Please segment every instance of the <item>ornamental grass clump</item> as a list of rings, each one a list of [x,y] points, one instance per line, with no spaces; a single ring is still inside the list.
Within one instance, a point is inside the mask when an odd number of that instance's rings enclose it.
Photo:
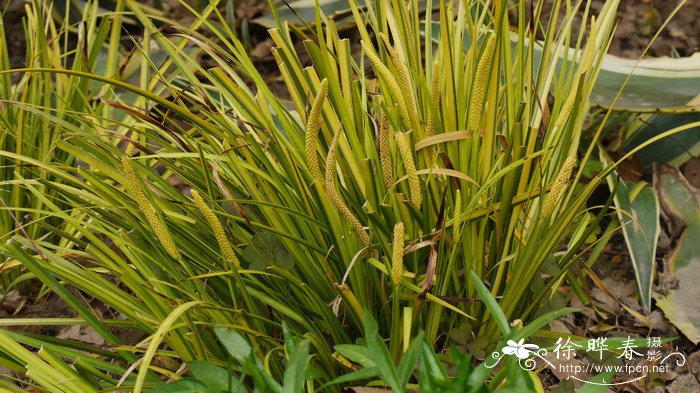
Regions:
[[[104,91],[128,91],[136,100],[100,101],[102,116],[84,116],[84,112],[44,115],[43,120],[59,131],[65,128],[74,136],[56,141],[56,150],[81,156],[80,168],[52,167],[69,186],[50,179],[41,182],[59,191],[43,208],[66,222],[53,235],[66,240],[53,245],[37,244],[35,237],[15,235],[4,256],[25,262],[34,274],[73,305],[94,329],[106,335],[129,318],[128,328],[143,335],[136,345],[109,338],[120,352],[83,348],[106,362],[74,362],[78,372],[112,376],[142,358],[120,388],[140,392],[164,378],[180,378],[176,368],[201,359],[226,368],[230,359],[213,333],[215,326],[232,328],[252,344],[253,354],[273,378],[281,379],[287,354],[282,339],[284,329],[309,341],[316,381],[323,383],[350,371],[334,346],[353,342],[363,334],[366,312],[376,320],[378,334],[389,339],[392,358],[397,359],[420,332],[438,351],[455,343],[447,332],[465,325],[491,349],[502,336],[503,321],[530,321],[564,278],[578,279],[570,272],[604,215],[589,216],[584,203],[605,172],[573,193],[576,153],[581,149],[583,124],[589,108],[588,99],[613,30],[618,1],[607,1],[590,26],[573,28],[576,12],[582,7],[584,20],[590,20],[590,1],[569,8],[556,1],[548,26],[539,24],[542,2],[518,2],[512,14],[510,1],[427,2],[427,8],[439,7],[439,20],[426,19],[417,0],[366,2],[366,9],[349,0],[361,52],[319,11],[313,29],[302,33],[283,21],[269,31],[274,57],[293,105],[287,105],[269,86],[213,2],[195,15],[191,27],[179,25],[169,37],[132,0],[124,1],[130,16],[143,24],[148,41],[167,56],[162,67],[144,62],[142,75],[153,75],[153,82],[129,83],[83,71],[47,67],[22,70],[27,75],[66,77],[98,83]],[[69,286],[107,306],[119,320],[97,319],[62,286]],[[496,318],[478,298],[483,292],[504,311]],[[39,348],[43,341],[14,334],[11,338]],[[199,55],[207,55],[211,69],[196,62]],[[173,366],[151,363],[153,358],[172,360]],[[536,45],[543,55],[534,62]]]
[[[53,214],[46,201],[53,203],[72,216],[78,217],[83,214],[72,206],[62,204],[60,185],[66,181],[66,172],[70,173],[80,159],[73,154],[55,147],[58,142],[72,136],[80,128],[77,116],[99,118],[106,105],[94,98],[99,94],[103,98],[114,99],[115,91],[99,91],[100,86],[88,79],[74,75],[53,75],[49,73],[11,72],[11,59],[17,55],[15,45],[7,40],[6,29],[13,25],[7,22],[0,22],[0,90],[0,251],[14,235],[65,247],[81,236],[71,229],[64,230],[63,220]],[[119,17],[112,22],[88,17],[97,10],[88,9],[79,29],[71,29],[68,20],[56,20],[48,1],[36,1],[21,5],[24,9],[23,27],[25,44],[24,65],[30,68],[48,68],[115,76],[119,58],[115,57],[121,36]],[[0,295],[17,288],[24,294],[31,276],[15,259],[0,260]],[[5,14],[8,2],[4,2],[1,13]],[[76,48],[80,48],[80,56],[74,56]],[[111,35],[113,26],[117,31]]]

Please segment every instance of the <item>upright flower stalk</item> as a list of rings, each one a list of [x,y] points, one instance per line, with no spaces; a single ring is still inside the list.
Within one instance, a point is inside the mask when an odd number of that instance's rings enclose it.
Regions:
[[[411,123],[409,111],[400,86],[396,79],[389,69],[384,64],[374,50],[372,46],[363,40],[361,44],[377,75],[387,83],[390,92],[398,105],[402,120],[403,120],[404,126],[410,127]]]
[[[415,111],[415,106],[413,96],[412,84],[409,78],[409,73],[404,62],[401,59],[396,51],[391,45],[387,36],[382,33],[379,33],[379,37],[383,42],[386,48],[392,63],[396,71],[397,80],[407,109],[409,111]],[[410,125],[410,118],[407,117],[405,121]]]

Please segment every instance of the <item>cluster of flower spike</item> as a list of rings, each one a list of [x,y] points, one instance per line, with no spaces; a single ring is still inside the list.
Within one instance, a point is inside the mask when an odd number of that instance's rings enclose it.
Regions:
[[[401,91],[407,111],[405,114],[402,112],[406,125],[411,124],[408,111],[415,111],[415,105],[413,101],[413,95],[409,78],[409,74],[405,64],[401,60],[396,52],[389,42],[388,38],[383,33],[379,33],[379,37],[384,43],[392,63],[396,71],[399,87]]]
[[[363,48],[375,71],[387,84],[392,95],[398,104],[402,120],[407,127],[411,124],[410,117],[406,103],[399,84],[394,76],[375,52],[372,46],[363,40],[362,43]]]

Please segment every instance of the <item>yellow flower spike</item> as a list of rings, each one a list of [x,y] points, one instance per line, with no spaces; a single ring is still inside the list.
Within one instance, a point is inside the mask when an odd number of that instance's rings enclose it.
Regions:
[[[422,196],[419,179],[418,178],[415,163],[409,142],[405,134],[401,132],[396,132],[395,137],[402,158],[409,183],[410,195],[411,204],[419,209],[422,202]]]
[[[399,57],[396,51],[391,45],[387,37],[383,33],[379,33],[379,37],[383,42],[388,52],[393,65],[396,70],[396,74],[398,81],[399,87],[403,95],[406,106],[409,111],[415,111],[415,106],[413,100],[413,94],[409,77],[409,74],[404,62]],[[407,118],[403,120],[410,123],[410,119]]]
[[[597,30],[595,16],[593,16],[591,22],[590,30],[588,39],[583,58],[579,72],[580,73],[588,72],[592,66],[596,51]]]
[[[486,92],[486,87],[490,63],[495,51],[496,39],[496,35],[492,34],[488,39],[486,46],[477,66],[474,83],[472,89],[472,94],[470,100],[468,116],[468,125],[469,129],[476,132],[480,131],[480,123]]]
[[[328,83],[327,79],[322,79],[319,90],[315,98],[310,112],[308,117],[308,121],[306,126],[305,145],[308,166],[314,181],[322,185],[323,178],[319,163],[318,154],[318,133],[321,117],[321,111],[327,95],[328,89]]]
[[[578,82],[582,74],[589,71],[592,65],[595,54],[595,44],[597,33],[595,18],[592,18],[589,36],[587,45],[582,56],[580,66],[577,72],[578,77],[574,79],[572,88],[564,104],[559,112],[555,126],[558,130],[565,125],[576,101],[576,97],[578,92]]]
[[[399,222],[395,224],[393,236],[391,267],[391,279],[392,283],[395,287],[399,287],[402,281],[403,271],[403,262],[404,240],[404,226],[402,222]]]
[[[392,188],[394,180],[393,175],[393,167],[390,146],[390,136],[391,131],[388,117],[383,113],[380,120],[379,135],[380,162],[384,183],[387,189]]]
[[[574,84],[568,96],[566,101],[560,110],[557,116],[557,120],[555,124],[555,128],[559,129],[564,126],[575,103],[577,94],[578,87],[578,83],[574,82]]]
[[[361,43],[363,48],[375,71],[387,84],[391,93],[394,97],[399,107],[400,113],[405,126],[410,127],[411,122],[409,113],[400,86],[389,69],[384,65],[372,46],[363,40]]]
[[[440,111],[440,85],[439,66],[439,62],[437,58],[432,66],[431,87],[430,94],[432,102],[433,107],[436,111]],[[435,134],[435,120],[432,111],[429,111],[425,134],[427,138]]]
[[[356,233],[365,247],[370,246],[370,238],[359,220],[354,215],[350,209],[344,204],[337,192],[335,181],[335,158],[340,131],[335,135],[331,143],[326,160],[326,169],[325,173],[326,191],[332,203],[338,210],[343,217],[351,223]]]
[[[440,65],[439,60],[435,59],[432,68],[431,79],[430,96],[433,107],[428,109],[427,116],[427,120],[424,137],[428,137],[433,136],[436,132],[436,123],[432,109],[439,114],[440,111],[441,93],[439,69]],[[435,158],[435,146],[432,145],[427,148],[428,156],[432,162]]]
[[[193,189],[191,191],[195,205],[200,211],[212,229],[214,233],[222,254],[225,260],[232,263],[236,269],[240,269],[240,262],[235,253],[226,235],[223,227],[213,210],[207,205],[197,190]]]
[[[461,236],[461,215],[462,211],[461,204],[461,192],[458,188],[456,191],[455,201],[453,231],[453,244],[458,244],[460,240]]]
[[[135,172],[133,167],[126,156],[122,158],[123,171],[127,179],[127,188],[131,193],[140,209],[143,213],[147,221],[153,229],[156,236],[168,254],[175,259],[179,259],[180,255],[165,224],[158,215],[141,188],[141,184]]]
[[[551,114],[548,102],[545,101],[540,103],[541,104],[542,120],[544,128],[547,129],[551,119]]]
[[[576,160],[575,156],[569,156],[563,165],[553,184],[551,189],[545,200],[542,210],[542,218],[545,219],[549,218],[553,212],[563,192],[565,187],[568,182],[575,164]]]

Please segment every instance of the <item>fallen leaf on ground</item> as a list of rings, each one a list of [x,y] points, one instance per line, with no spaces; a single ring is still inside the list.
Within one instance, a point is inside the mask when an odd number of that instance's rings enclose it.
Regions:
[[[659,172],[657,187],[662,207],[674,225],[682,223],[685,228],[676,243],[676,248],[666,257],[665,264],[667,273],[673,280],[677,280],[677,286],[672,286],[664,293],[656,293],[654,297],[668,319],[691,341],[697,345],[700,341],[700,309],[697,302],[700,296],[700,241],[700,198],[696,189],[675,169],[668,167],[663,167]]]
[[[97,345],[103,345],[105,342],[104,338],[91,327],[89,326],[73,325],[64,327],[61,331],[56,337],[59,338],[82,342]]]

